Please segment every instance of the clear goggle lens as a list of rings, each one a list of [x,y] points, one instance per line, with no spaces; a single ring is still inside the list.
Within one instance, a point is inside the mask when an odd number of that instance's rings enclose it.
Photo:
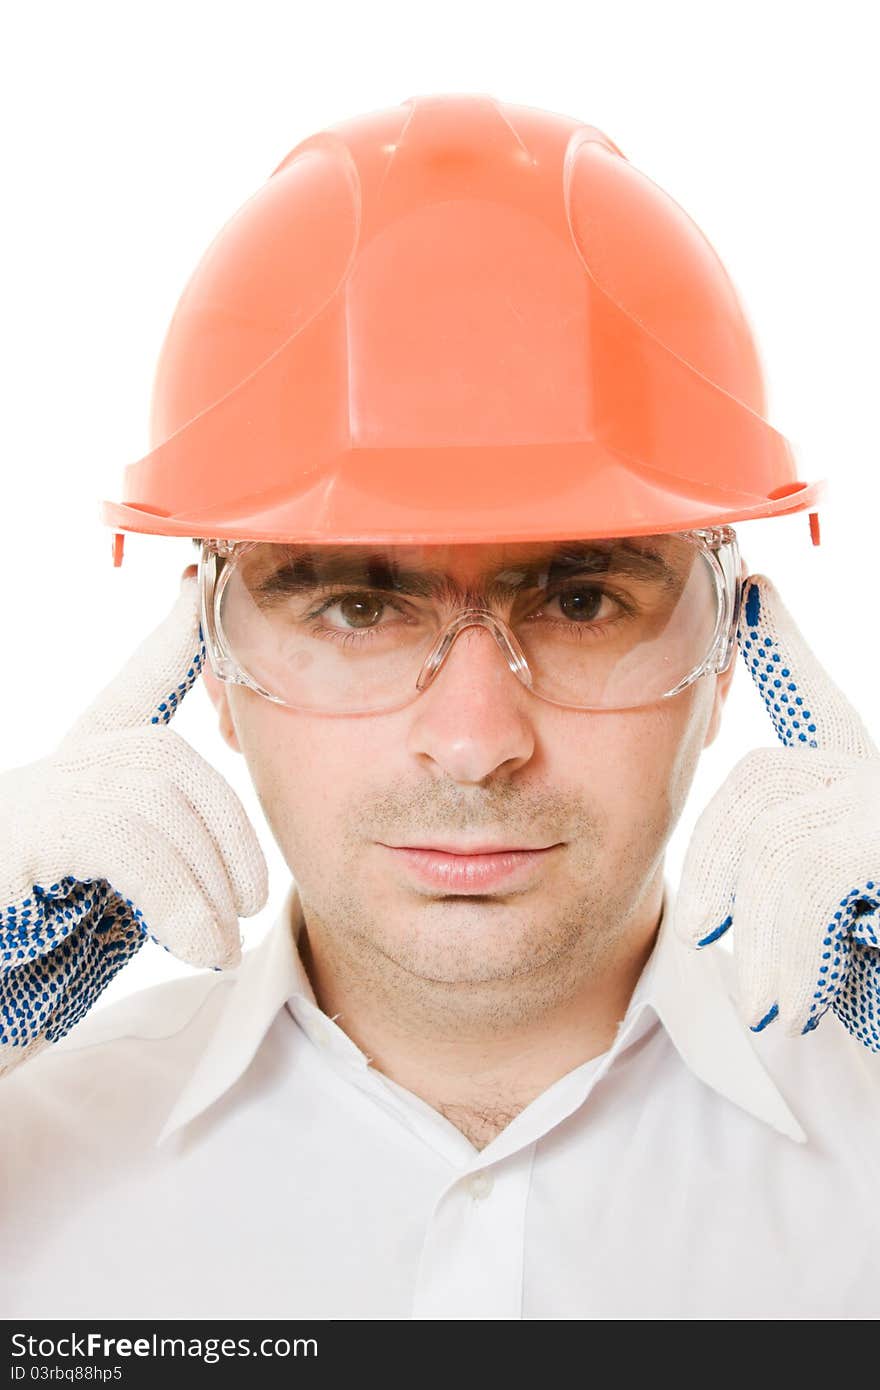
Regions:
[[[513,672],[535,693],[552,702],[580,709],[639,707],[674,692],[705,663],[718,644],[726,578],[711,549],[694,542],[695,532],[611,539],[470,546],[315,546],[259,542],[238,543],[230,557],[220,560],[211,587],[212,627],[228,678],[236,679],[235,668],[271,699],[304,710],[357,713],[400,707],[432,682],[458,633],[482,625],[491,633]]]

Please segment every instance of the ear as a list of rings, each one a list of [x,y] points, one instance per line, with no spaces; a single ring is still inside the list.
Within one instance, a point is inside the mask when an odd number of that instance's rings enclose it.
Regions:
[[[234,751],[241,752],[240,746],[233,722],[229,702],[227,685],[216,677],[208,662],[203,665],[202,676],[213,704],[219,715],[219,726],[222,737]]]
[[[212,702],[219,715],[219,726],[222,737],[234,751],[241,752],[237,736],[232,719],[228,696],[228,688],[226,684],[218,680],[207,661],[203,665],[202,676]],[[197,572],[197,565],[189,564],[182,573],[181,578],[195,576]]]
[[[726,700],[737,663],[737,651],[735,647],[733,654],[726,670],[716,677],[716,686],[713,706],[703,745],[704,749],[714,742],[720,728],[723,707]],[[740,581],[744,581],[748,573],[748,568],[744,558],[741,558]]]
[[[713,705],[709,723],[705,737],[703,747],[709,747],[714,741],[720,728],[723,706],[727,696],[736,665],[736,650],[733,655],[726,670],[716,676],[716,685]]]

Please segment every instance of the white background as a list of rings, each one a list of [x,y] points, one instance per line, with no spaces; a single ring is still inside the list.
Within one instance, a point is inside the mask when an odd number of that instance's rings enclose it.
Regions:
[[[684,206],[719,252],[739,291],[765,361],[771,422],[794,443],[802,479],[829,478],[820,547],[811,545],[806,514],[736,526],[750,569],[770,574],[823,664],[879,737],[877,351],[880,292],[876,187],[880,130],[872,7],[859,3],[634,4],[390,3],[86,3],[30,4],[6,16],[0,65],[0,128],[3,132],[2,303],[2,582],[0,586],[0,769],[42,758],[173,603],[181,570],[196,554],[189,542],[128,535],[123,567],[110,563],[110,534],[97,520],[100,499],[121,497],[122,467],[146,453],[149,396],[156,357],[178,296],[210,240],[299,140],[323,126],[421,94],[468,90],[577,117],[604,130],[630,160]],[[747,749],[777,740],[740,658],[720,740],[705,754],[667,860],[674,883],[696,815]],[[272,893],[264,913],[244,924],[247,942],[255,941],[276,914],[290,878],[252,791],[245,763],[222,743],[202,684],[188,696],[173,726],[229,778],[252,816],[269,861]],[[103,998],[188,968],[148,944]]]

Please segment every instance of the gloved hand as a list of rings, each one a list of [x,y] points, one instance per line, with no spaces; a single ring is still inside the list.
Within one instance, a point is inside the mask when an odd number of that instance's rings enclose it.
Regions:
[[[706,947],[732,927],[738,1010],[754,1032],[776,1020],[790,1037],[812,1030],[830,1007],[846,1027],[871,1050],[880,1052],[880,757],[859,716],[815,658],[766,575],[746,578],[736,640],[785,749],[755,749],[739,761],[699,818],[685,856],[680,886],[673,903],[673,929],[689,947]]]
[[[257,837],[234,790],[168,723],[206,662],[195,576],[187,569],[174,607],[70,730],[49,758],[0,774],[0,1075],[67,1034],[149,936],[185,963],[217,969],[235,967],[242,956],[238,919],[260,912],[268,897],[268,871]]]

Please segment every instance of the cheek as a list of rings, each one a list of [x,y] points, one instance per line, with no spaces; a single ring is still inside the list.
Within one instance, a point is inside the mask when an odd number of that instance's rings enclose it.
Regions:
[[[632,743],[629,775],[631,792],[656,808],[670,833],[683,810],[699,761],[712,711],[715,677],[702,679],[671,700],[645,714],[644,724],[636,732]]]
[[[615,842],[623,854],[631,844],[662,844],[668,838],[685,805],[699,760],[713,705],[714,678],[697,681],[674,699],[643,709],[587,716],[582,727],[560,745],[557,773],[567,782],[573,775],[585,801],[594,807],[604,823],[608,851]]]
[[[314,717],[273,704],[242,687],[237,687],[230,699],[233,720],[239,744],[264,815],[291,868],[296,860],[308,862],[317,851],[325,864],[333,855],[335,846],[341,848],[346,804],[357,795],[370,766],[377,767],[372,749],[369,760],[364,755],[365,731],[358,720]]]

